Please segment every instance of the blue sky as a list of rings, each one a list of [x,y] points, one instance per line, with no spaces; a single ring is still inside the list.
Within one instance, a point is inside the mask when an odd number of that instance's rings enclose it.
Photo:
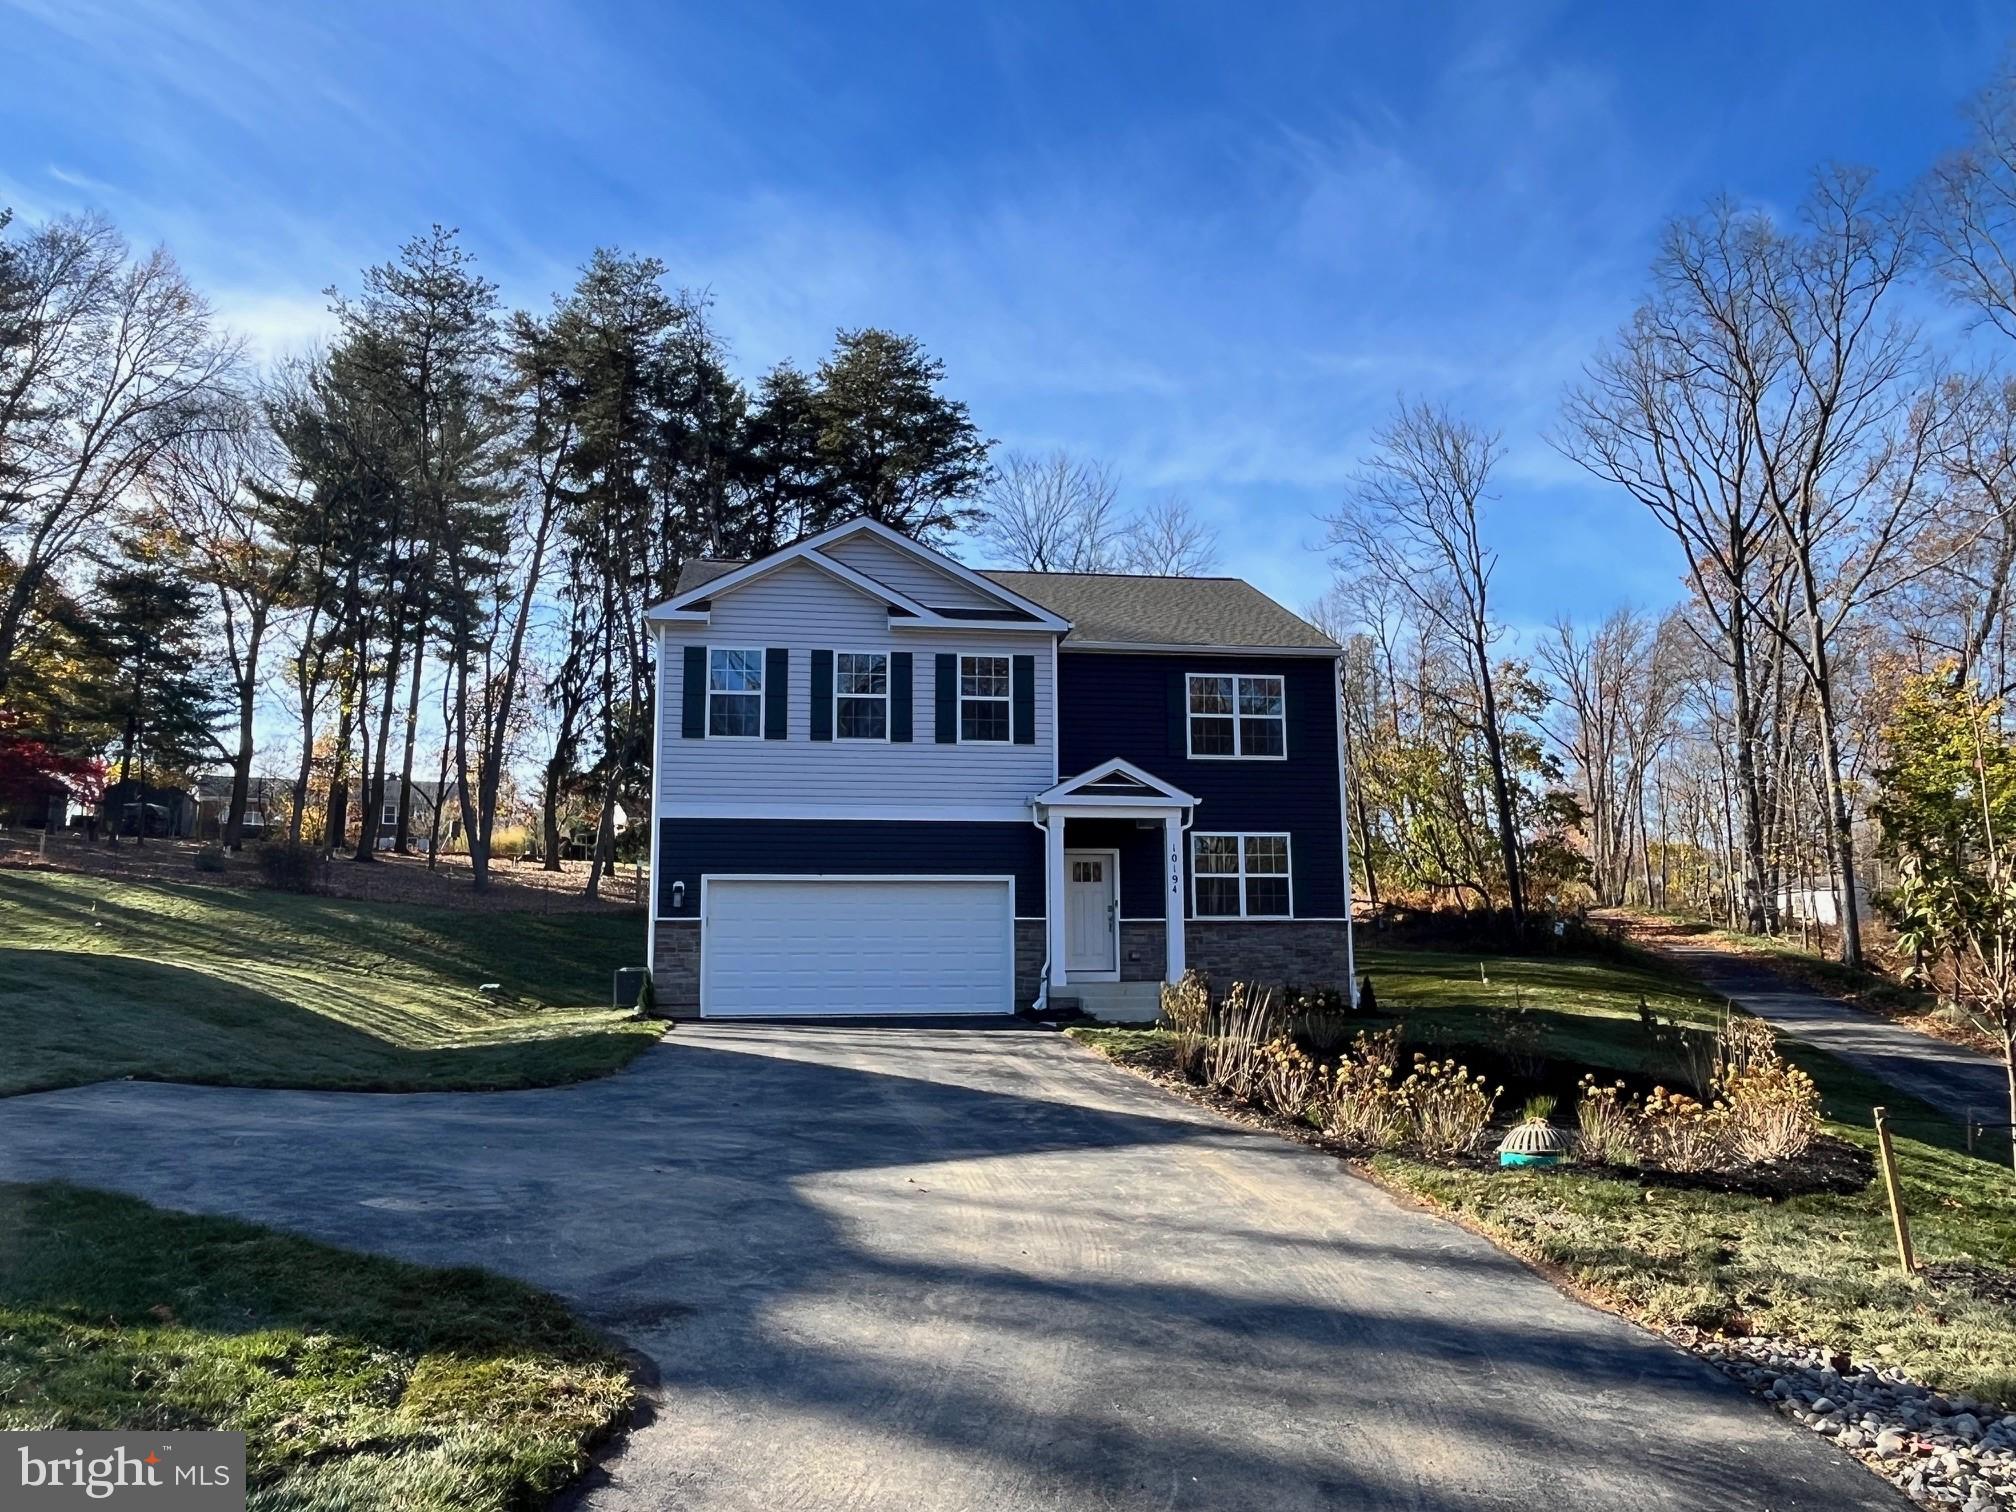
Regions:
[[[2016,17],[1991,4],[1410,5],[882,4],[221,4],[0,0],[0,201],[29,216],[103,208],[140,240],[163,240],[265,352],[300,344],[324,325],[322,290],[434,220],[458,226],[510,299],[542,305],[598,243],[659,254],[681,284],[709,290],[738,368],[751,375],[783,356],[815,362],[838,325],[881,324],[922,337],[988,434],[1013,447],[1064,447],[1117,464],[1132,498],[1180,493],[1220,527],[1230,569],[1299,607],[1328,579],[1313,516],[1334,505],[1397,392],[1443,398],[1507,438],[1496,521],[1503,611],[1517,626],[1675,598],[1677,563],[1655,525],[1556,456],[1544,440],[1565,382],[1630,311],[1661,223],[1718,191],[1789,206],[1817,161],[1866,162],[1900,186],[1960,139],[1959,109],[2003,53]]]

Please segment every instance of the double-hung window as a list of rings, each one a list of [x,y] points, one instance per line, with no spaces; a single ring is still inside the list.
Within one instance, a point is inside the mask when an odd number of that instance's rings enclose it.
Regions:
[[[1191,757],[1277,759],[1285,756],[1285,679],[1275,675],[1191,674],[1187,678],[1188,752]]]
[[[835,734],[838,739],[881,741],[889,736],[889,670],[887,654],[839,652],[835,655],[834,678],[835,706]]]
[[[962,655],[960,659],[959,738],[962,742],[1009,742],[1012,737],[1011,694],[1011,657]]]
[[[760,738],[763,732],[763,696],[764,651],[715,648],[709,651],[707,710],[707,735],[718,738]]]
[[[1199,918],[1261,918],[1290,916],[1289,839],[1286,834],[1192,834],[1193,912]]]

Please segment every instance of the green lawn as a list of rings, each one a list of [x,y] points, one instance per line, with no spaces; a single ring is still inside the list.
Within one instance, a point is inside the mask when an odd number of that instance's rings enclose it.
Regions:
[[[1898,1272],[1880,1181],[1853,1195],[1819,1194],[1774,1201],[1652,1184],[1622,1172],[1503,1172],[1445,1168],[1389,1153],[1371,1162],[1379,1178],[1453,1213],[1520,1255],[1541,1261],[1644,1322],[1787,1334],[1885,1359],[1940,1387],[2016,1403],[2016,1319],[2009,1308],[1951,1288],[1906,1279]],[[1383,1013],[1405,1015],[1409,1045],[1483,1048],[1489,1039],[1488,1006],[1522,1002],[1538,1019],[1541,1051],[1577,1068],[1672,1080],[1675,1068],[1638,1024],[1640,995],[1662,1018],[1709,1022],[1718,1001],[1653,965],[1554,957],[1485,960],[1482,981],[1475,956],[1375,949],[1362,953]],[[1960,1128],[1833,1059],[1786,1042],[1787,1051],[1817,1080],[1833,1133],[1873,1149],[1871,1106],[1887,1104],[1921,1260],[2016,1265],[2016,1184],[2003,1164],[1966,1155]],[[1082,1029],[1076,1036],[1123,1060],[1158,1043],[1161,1031]]]
[[[0,871],[0,1095],[124,1076],[220,1084],[397,1091],[499,1088],[563,1083],[613,1072],[656,1040],[663,1026],[607,1007],[613,967],[642,963],[643,924],[630,914],[487,912],[427,908],[194,884],[134,883],[49,871]],[[477,990],[491,981],[504,989],[493,997]]]
[[[412,1512],[504,1512],[538,1504],[582,1469],[587,1448],[620,1424],[632,1395],[624,1362],[545,1294],[479,1271],[428,1269],[359,1255],[238,1222],[171,1214],[130,1198],[58,1185],[0,1185],[0,1430],[243,1430],[247,1435],[250,1506],[263,1512],[337,1512],[396,1507]]]

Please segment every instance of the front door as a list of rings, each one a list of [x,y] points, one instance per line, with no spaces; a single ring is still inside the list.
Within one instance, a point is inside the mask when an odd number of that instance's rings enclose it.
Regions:
[[[1110,851],[1065,852],[1066,972],[1083,977],[1116,976],[1118,964],[1117,916],[1117,853]]]

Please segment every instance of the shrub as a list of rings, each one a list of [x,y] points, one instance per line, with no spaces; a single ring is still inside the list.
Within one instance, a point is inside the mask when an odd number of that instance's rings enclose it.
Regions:
[[[1191,969],[1177,982],[1163,984],[1161,991],[1161,1016],[1163,1025],[1172,1035],[1177,1070],[1185,1076],[1194,1080],[1201,1075],[1211,1027],[1211,1013],[1208,987],[1203,976]]]
[[[1822,1113],[1817,1088],[1805,1073],[1786,1061],[1778,1051],[1776,1033],[1767,1022],[1741,1015],[1732,1015],[1718,1039],[1717,1094],[1727,1117],[1729,1143],[1735,1155],[1750,1161],[1774,1161],[1794,1158],[1806,1152],[1818,1132]]]
[[[1609,1086],[1597,1086],[1593,1076],[1584,1076],[1580,1082],[1577,1106],[1578,1133],[1575,1154],[1578,1161],[1595,1165],[1617,1165],[1635,1162],[1639,1157],[1638,1114],[1621,1081]]]
[[[225,852],[220,844],[206,844],[199,848],[192,857],[192,865],[197,872],[216,873],[226,870]]]
[[[1405,1133],[1424,1155],[1434,1158],[1447,1158],[1466,1153],[1477,1143],[1495,1111],[1496,1094],[1486,1090],[1485,1077],[1470,1077],[1467,1066],[1450,1061],[1432,1061],[1417,1053],[1412,1070],[1399,1091]]]
[[[1709,1106],[1683,1094],[1655,1086],[1636,1123],[1641,1158],[1672,1172],[1695,1173],[1720,1169],[1728,1163],[1730,1154],[1728,1117],[1721,1105]]]
[[[279,889],[306,894],[320,891],[326,876],[326,861],[317,847],[276,839],[262,844],[258,851],[259,866],[268,884]]]
[[[1278,1015],[1274,993],[1266,989],[1249,989],[1244,983],[1235,983],[1214,1016],[1213,1030],[1204,1052],[1204,1075],[1206,1083],[1244,1101],[1253,1098],[1261,1070],[1262,1048],[1277,1035]]]
[[[1544,1059],[1541,1053],[1539,1024],[1524,1005],[1523,996],[1516,988],[1514,1005],[1496,1004],[1489,1008],[1486,1015],[1487,1042],[1501,1057],[1516,1079],[1528,1082],[1538,1078],[1544,1067]]]
[[[1401,1104],[1392,1080],[1397,1056],[1397,1034],[1390,1031],[1378,1035],[1358,1034],[1351,1053],[1340,1060],[1323,1088],[1323,1127],[1327,1133],[1351,1143],[1378,1149],[1389,1148],[1398,1142],[1402,1131]]]
[[[1319,1076],[1317,1064],[1289,1038],[1282,1036],[1269,1041],[1260,1051],[1260,1068],[1257,1088],[1260,1101],[1275,1112],[1289,1118],[1301,1118],[1308,1110]]]
[[[1352,1014],[1348,996],[1336,987],[1305,990],[1285,986],[1282,991],[1291,1035],[1316,1058],[1327,1058],[1343,1048],[1350,1034]]]

